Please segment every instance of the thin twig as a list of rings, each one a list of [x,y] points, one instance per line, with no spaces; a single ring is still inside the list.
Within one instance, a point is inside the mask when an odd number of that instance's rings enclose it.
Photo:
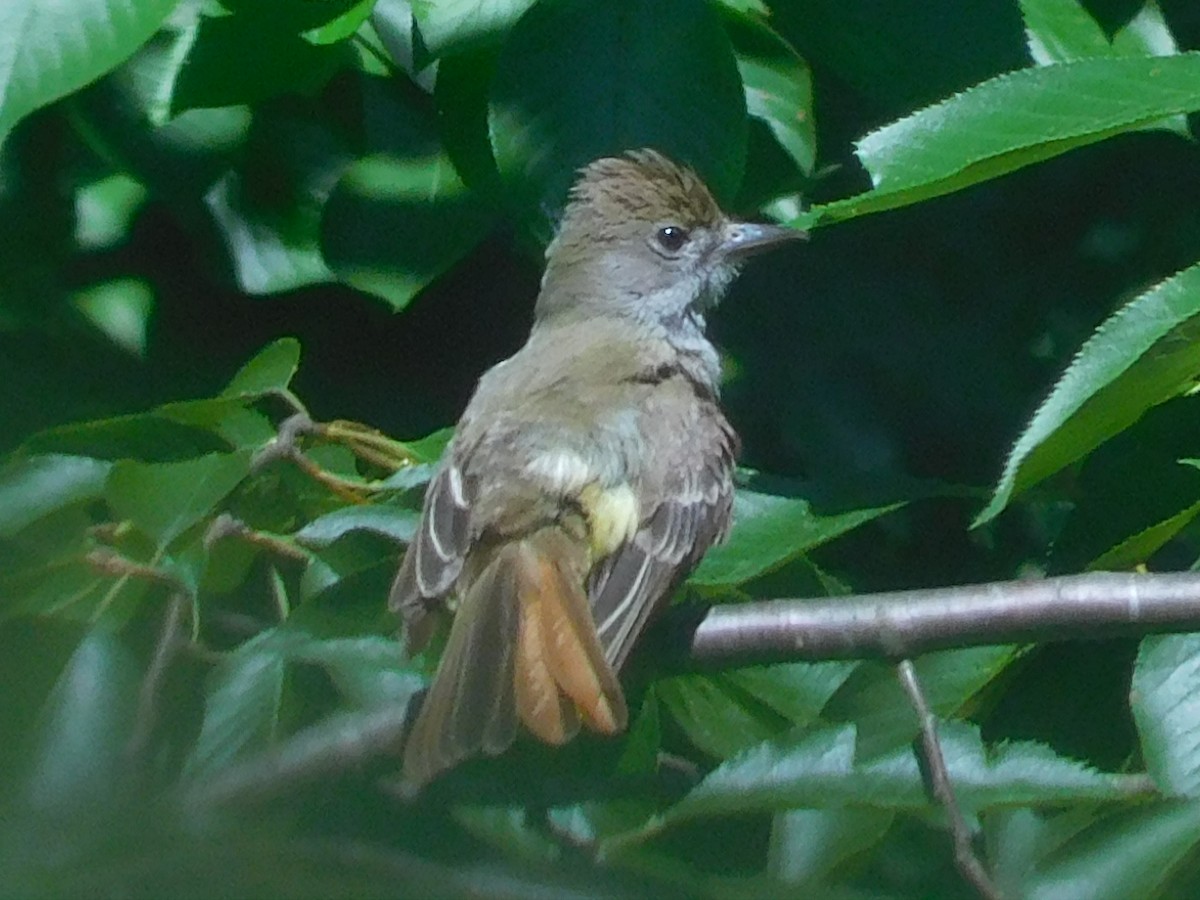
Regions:
[[[917,715],[920,727],[920,746],[930,789],[935,800],[946,814],[953,842],[955,863],[961,874],[985,900],[1003,900],[1000,892],[992,882],[983,864],[974,850],[971,830],[958,804],[937,733],[937,720],[929,705],[910,659],[902,659],[896,666],[897,676]]]
[[[131,735],[125,749],[126,759],[135,764],[143,761],[159,719],[161,696],[169,668],[181,646],[180,633],[184,611],[190,599],[183,592],[174,592],[169,601],[152,658],[143,679],[139,693],[136,717]]]

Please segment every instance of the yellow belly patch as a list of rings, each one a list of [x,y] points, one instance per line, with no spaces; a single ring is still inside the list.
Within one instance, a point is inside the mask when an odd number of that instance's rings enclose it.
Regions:
[[[639,503],[630,486],[625,483],[606,489],[593,482],[582,489],[579,494],[579,501],[588,523],[590,543],[593,558],[598,560],[608,556],[634,536],[640,524]]]

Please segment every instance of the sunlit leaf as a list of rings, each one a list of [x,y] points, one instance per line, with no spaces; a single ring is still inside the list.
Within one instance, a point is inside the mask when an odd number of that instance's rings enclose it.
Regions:
[[[0,70],[0,143],[18,120],[34,110],[80,88],[120,64],[148,39],[177,5],[177,0],[143,0],[134,4],[120,0],[77,0],[71,3],[46,4],[40,0],[8,0],[0,6]]]
[[[858,142],[857,154],[873,179],[874,191],[815,207],[794,223],[801,227],[891,209],[950,193],[1066,152],[1177,115],[1200,109],[1200,53],[1190,52],[1170,57],[1093,59],[1015,71],[990,80],[867,135]]]
[[[226,397],[257,397],[287,389],[299,366],[300,354],[300,344],[295,338],[281,338],[267,345],[242,367],[221,393]]]

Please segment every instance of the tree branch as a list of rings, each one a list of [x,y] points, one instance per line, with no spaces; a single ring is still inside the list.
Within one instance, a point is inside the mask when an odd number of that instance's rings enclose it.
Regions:
[[[671,609],[661,625],[666,644],[677,649],[680,666],[720,668],[776,661],[882,658],[898,660],[937,650],[989,644],[1059,641],[1113,636],[1200,630],[1200,573],[1133,574],[1129,573],[1093,573],[1076,576],[813,599],[784,599],[702,607],[685,604]]]

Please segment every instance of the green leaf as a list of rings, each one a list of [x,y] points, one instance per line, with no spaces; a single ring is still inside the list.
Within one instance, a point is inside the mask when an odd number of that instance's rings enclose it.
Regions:
[[[1195,316],[1200,307],[1200,265],[1195,265],[1152,288],[1110,317],[1086,343],[1013,447],[991,501],[975,520],[975,527],[996,517],[1017,494],[1077,460],[1139,419],[1148,409],[1190,388],[1200,363],[1200,323]]]
[[[43,705],[34,736],[34,766],[25,788],[32,809],[76,816],[85,802],[111,798],[122,779],[126,759],[124,755],[140,681],[138,667],[116,636],[102,629],[95,629],[82,639]]]
[[[8,0],[0,6],[0,33],[6,37],[0,47],[0,143],[17,122],[32,111],[81,88],[120,64],[153,34],[177,5],[178,0],[141,0],[135,4],[119,0],[77,0],[71,3],[46,4],[40,0]]]
[[[395,310],[403,309],[421,290],[465,256],[490,230],[494,217],[463,184],[446,154],[436,151],[429,155],[410,157],[383,155],[359,159],[346,170],[331,196],[322,223],[322,249],[330,267],[347,284],[382,298]]]
[[[231,15],[218,17],[201,17],[198,30],[175,80],[170,105],[172,113],[196,109],[260,103],[265,99],[284,93],[312,94],[322,86],[346,58],[340,46],[317,46],[285,28],[278,28],[277,19],[260,16]],[[329,7],[328,3],[288,3],[294,9]]]
[[[728,681],[726,676],[718,674],[713,676],[699,675],[683,676],[660,680],[655,685],[657,697],[694,746],[715,759],[725,759],[745,748],[779,734],[787,726],[783,719],[765,709],[754,709]]]
[[[299,341],[294,338],[285,337],[268,344],[241,368],[221,393],[221,397],[256,398],[286,390],[298,369],[301,349]]]
[[[516,22],[533,4],[535,0],[412,0],[412,13],[419,28],[422,40],[429,53],[435,57],[456,53],[483,43],[497,43]]]
[[[891,209],[950,193],[1124,132],[1138,129],[1168,117],[1200,109],[1200,53],[1190,52],[1171,57],[1092,59],[1016,71],[990,80],[867,135],[858,142],[856,153],[870,174],[875,190],[814,208],[793,223],[800,227]]]
[[[277,736],[280,727],[285,675],[285,660],[281,651],[289,636],[281,636],[277,630],[269,630],[247,641],[221,661],[212,671],[208,679],[204,717],[200,733],[184,767],[184,777],[193,781],[211,776],[240,756],[268,747]]]
[[[738,490],[734,501],[733,528],[728,541],[711,549],[690,579],[691,583],[705,585],[735,585],[780,567],[805,552],[903,505],[899,503],[884,506],[828,515],[815,514],[807,500],[765,494],[747,490]]]
[[[1200,634],[1151,636],[1143,639],[1135,665],[1131,689],[1131,707],[1141,740],[1142,755],[1149,773],[1164,793],[1193,797],[1200,795],[1200,708],[1197,704],[1200,686]]]
[[[767,872],[780,882],[794,884],[818,882],[845,860],[875,845],[884,835],[894,820],[893,812],[870,809],[843,808],[818,810],[808,809],[790,810],[776,814],[772,823]]]
[[[1191,865],[1200,836],[1200,803],[1160,803],[1120,810],[1080,833],[1022,881],[1020,893],[1011,894],[1030,900],[1071,900],[1081,897],[1098,900],[1125,900],[1132,897],[1163,897],[1159,890],[1174,872]]]
[[[696,169],[721,199],[735,196],[745,159],[747,126],[744,95],[733,52],[716,12],[699,0],[614,0],[601,4],[583,0],[536,4],[513,29],[501,53],[490,99],[489,128],[498,170],[522,206],[529,209],[558,209],[578,168],[595,158],[649,145]],[[578,77],[564,77],[564,73],[587,73]]]
[[[744,87],[747,114],[765,123],[779,144],[802,172],[811,175],[816,159],[816,132],[814,123],[811,73],[805,60],[781,37],[761,19],[754,15],[730,17],[728,28],[736,55],[738,68]]]
[[[31,523],[63,507],[99,498],[103,495],[104,483],[112,466],[109,462],[86,457],[51,454],[16,460],[0,470],[0,538],[10,538]]]
[[[311,43],[319,45],[335,43],[350,38],[370,16],[377,0],[350,0],[353,4],[344,12],[321,25],[311,28],[303,33],[303,37]],[[294,8],[297,4],[287,4]]]
[[[873,756],[908,744],[918,734],[918,724],[910,703],[897,680],[893,665],[866,661],[859,664],[824,710],[823,715],[828,720],[854,723],[859,730],[858,751],[865,756]],[[1022,651],[1014,647],[978,647],[927,654],[914,662],[917,675],[934,712],[943,717],[958,713],[975,695],[996,678],[1021,655]]]
[[[818,729],[796,740],[780,740],[754,746],[719,766],[652,825],[656,828],[694,818],[805,807],[822,808],[852,805],[888,810],[924,810],[930,803],[912,750],[907,747],[868,762],[856,763],[854,726]],[[1031,742],[1009,743],[990,750],[983,746],[976,728],[961,722],[944,722],[938,727],[946,763],[959,802],[967,812],[1012,805],[1052,806],[1067,803],[1123,800],[1145,794],[1145,785],[1139,777],[1101,773],[1081,763],[1061,757],[1048,748]]]
[[[426,686],[426,679],[409,668],[401,644],[393,638],[373,635],[356,638],[306,641],[289,650],[288,660],[319,666],[326,671],[341,695],[349,704],[365,708],[403,708],[415,694]]]
[[[848,661],[832,661],[819,663],[789,663],[741,668],[726,673],[730,682],[790,721],[794,725],[805,725],[812,721],[859,664]]]
[[[1022,0],[1022,9],[1031,56],[1039,66],[1092,58],[1166,56],[1178,54],[1178,48],[1156,4],[1150,0],[1132,20],[1109,40],[1101,27],[1078,0]],[[1143,126],[1147,129],[1165,128],[1188,138],[1189,134],[1186,116],[1178,115]]]
[[[1039,66],[1112,55],[1112,48],[1104,31],[1078,0],[1021,0],[1020,5],[1031,57]]]
[[[319,548],[327,546],[348,533],[355,531],[366,531],[384,536],[397,542],[408,543],[414,534],[420,515],[418,511],[397,506],[380,504],[344,507],[316,518],[295,533],[294,538],[303,545]]]
[[[115,515],[131,521],[142,531],[155,540],[161,550],[187,529],[215,511],[218,505],[249,473],[250,451],[225,454],[210,454],[196,459],[173,463],[147,463],[123,461],[116,464],[109,475],[106,486],[107,500]]]
[[[87,320],[116,346],[136,357],[141,357],[145,354],[149,321],[154,304],[154,292],[147,282],[138,278],[118,278],[91,285],[75,293],[70,302]]]

